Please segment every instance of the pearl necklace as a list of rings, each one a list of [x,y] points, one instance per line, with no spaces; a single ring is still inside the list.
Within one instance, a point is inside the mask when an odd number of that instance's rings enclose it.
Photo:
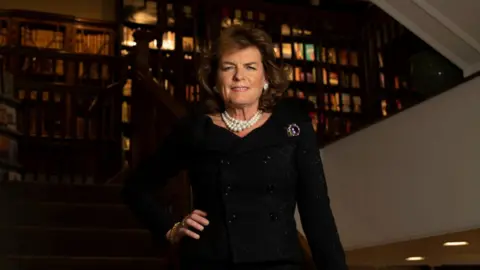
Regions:
[[[260,110],[256,112],[256,113],[251,119],[247,120],[239,120],[232,117],[225,111],[221,114],[222,119],[226,125],[228,129],[234,132],[240,132],[251,127],[258,122],[261,117],[263,113],[264,112]]]

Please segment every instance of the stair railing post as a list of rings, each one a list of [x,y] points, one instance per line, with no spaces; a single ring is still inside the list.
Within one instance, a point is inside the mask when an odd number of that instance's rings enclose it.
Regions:
[[[132,135],[131,139],[132,157],[132,167],[135,168],[141,160],[152,154],[156,146],[155,113],[156,115],[155,104],[155,100],[152,98],[151,89],[147,89],[148,86],[139,83],[137,76],[133,76],[132,81],[132,94],[131,111]],[[140,74],[145,77],[150,76],[149,53],[149,44],[154,38],[154,34],[143,30],[139,30],[134,33],[134,37],[136,44],[132,66],[132,71],[134,75]]]

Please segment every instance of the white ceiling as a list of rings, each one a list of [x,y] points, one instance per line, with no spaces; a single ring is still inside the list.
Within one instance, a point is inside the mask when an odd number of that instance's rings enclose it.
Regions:
[[[480,70],[480,26],[480,0],[370,0],[403,25],[464,71],[464,76],[468,76]]]

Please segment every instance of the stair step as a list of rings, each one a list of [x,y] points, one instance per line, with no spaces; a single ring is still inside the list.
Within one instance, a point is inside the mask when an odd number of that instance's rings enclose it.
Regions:
[[[166,251],[154,246],[150,233],[146,230],[134,229],[125,229],[121,230],[103,229],[67,228],[47,228],[35,226],[20,226],[16,227],[6,227],[0,228],[0,254],[9,255],[51,256],[123,257],[158,257],[164,255]]]
[[[37,202],[54,202],[77,203],[121,203],[121,186],[97,185],[68,185],[64,184],[30,183],[15,182],[11,183],[0,183],[0,199],[14,201],[21,200],[25,200]]]
[[[163,258],[143,258],[121,257],[55,257],[33,256],[8,256],[6,257],[0,258],[0,269],[15,270],[81,270],[158,270],[167,269],[167,259]]]
[[[21,225],[51,227],[60,227],[99,228],[122,229],[128,229],[141,228],[141,226],[137,221],[130,210],[124,204],[84,204],[39,202],[15,202],[6,204],[0,205],[0,225],[7,226]]]

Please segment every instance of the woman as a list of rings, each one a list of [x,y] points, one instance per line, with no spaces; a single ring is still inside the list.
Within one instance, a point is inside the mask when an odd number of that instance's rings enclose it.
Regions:
[[[343,250],[330,207],[322,165],[311,121],[307,113],[294,101],[275,101],[288,85],[285,70],[276,65],[272,41],[262,30],[235,26],[223,31],[217,42],[199,70],[199,78],[202,85],[212,97],[210,112],[183,119],[173,130],[156,154],[139,166],[127,180],[124,190],[124,197],[134,212],[149,229],[158,241],[180,244],[181,269],[192,270],[268,269],[275,270],[296,270],[301,268],[302,255],[297,234],[294,212],[297,202],[314,261],[318,269],[340,270],[347,269]],[[154,190],[165,186],[167,180],[183,169],[188,169],[192,189],[194,210],[182,220],[175,223],[157,205],[153,197]]]

